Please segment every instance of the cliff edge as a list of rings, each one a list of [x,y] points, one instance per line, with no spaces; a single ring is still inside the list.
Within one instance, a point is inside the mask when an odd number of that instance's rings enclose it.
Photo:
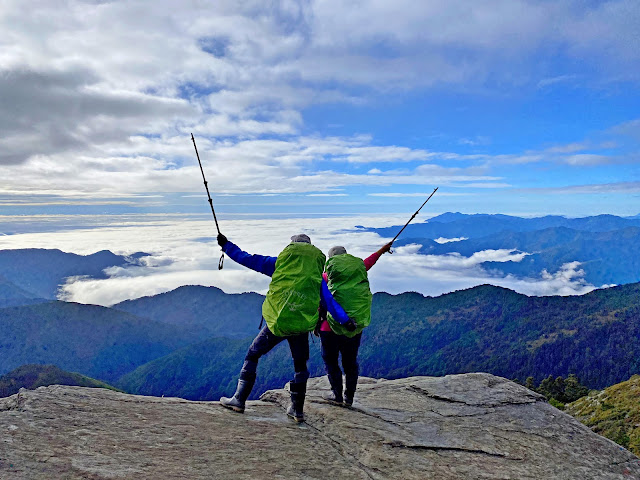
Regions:
[[[361,379],[353,409],[331,406],[321,399],[329,387],[325,377],[310,380],[306,407],[307,423],[298,426],[287,419],[284,411],[289,395],[284,389],[266,392],[259,401],[250,402],[243,416],[224,409],[216,403],[129,395],[102,389],[61,386],[42,387],[0,399],[0,479],[63,479],[251,478],[458,479],[640,479],[640,459],[547,403],[543,397],[503,378],[485,374],[465,374],[440,377],[414,377],[396,380]]]

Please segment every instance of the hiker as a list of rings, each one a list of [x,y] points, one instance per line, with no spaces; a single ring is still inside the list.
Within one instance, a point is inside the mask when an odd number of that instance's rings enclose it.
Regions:
[[[246,355],[241,371],[236,392],[231,398],[222,397],[219,402],[225,407],[241,413],[245,410],[245,403],[255,383],[258,362],[261,356],[267,353],[284,340],[288,341],[293,360],[295,373],[290,385],[291,403],[286,413],[297,422],[304,421],[303,408],[309,374],[307,367],[309,355],[308,333],[314,329],[318,320],[318,305],[322,305],[331,313],[333,321],[342,326],[347,331],[355,329],[355,324],[347,315],[340,305],[334,300],[322,275],[326,256],[316,247],[312,245],[308,236],[304,234],[291,236],[291,242],[277,257],[247,254],[226,238],[223,234],[219,234],[217,239],[224,252],[233,260],[242,265],[272,278],[262,309],[262,315],[266,325],[254,339]]]
[[[323,397],[332,404],[351,406],[357,386],[359,367],[357,360],[363,329],[370,324],[372,295],[370,290],[367,272],[385,252],[389,252],[392,245],[391,241],[364,260],[349,254],[343,246],[335,246],[329,250],[323,277],[335,299],[339,302],[357,326],[355,329],[347,329],[329,311],[321,322],[319,332],[321,339],[321,350],[331,388],[331,393]],[[338,363],[339,354],[342,354],[342,364],[345,376],[345,387],[343,396],[342,372]]]

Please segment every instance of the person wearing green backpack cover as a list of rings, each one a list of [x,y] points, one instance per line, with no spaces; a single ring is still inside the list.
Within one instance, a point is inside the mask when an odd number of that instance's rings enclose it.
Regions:
[[[355,329],[351,328],[347,329],[329,310],[326,314],[326,318],[321,321],[319,332],[321,338],[322,354],[331,388],[331,393],[325,397],[330,403],[351,406],[357,386],[359,371],[357,357],[363,330],[370,324],[372,295],[369,284],[367,272],[385,252],[390,251],[392,241],[364,260],[349,254],[343,246],[335,246],[329,250],[323,277],[327,283],[330,291],[356,325]],[[339,354],[342,356],[342,364],[345,375],[345,387],[343,396],[342,372],[338,363]]]
[[[290,384],[291,403],[286,413],[297,422],[304,421],[303,409],[306,391],[306,385],[309,374],[307,367],[309,355],[308,333],[314,329],[318,320],[318,305],[324,306],[331,314],[334,320],[348,330],[355,329],[355,325],[337,301],[332,296],[322,275],[326,256],[316,247],[312,245],[308,236],[304,234],[291,236],[291,242],[277,257],[249,254],[227,239],[223,234],[218,234],[218,243],[230,258],[243,266],[272,277],[262,308],[262,315],[266,325],[254,340],[249,348],[241,370],[236,391],[232,397],[222,397],[219,402],[225,407],[240,413],[244,412],[245,404],[255,383],[259,358],[267,353],[284,340],[288,341],[294,365],[295,374]]]

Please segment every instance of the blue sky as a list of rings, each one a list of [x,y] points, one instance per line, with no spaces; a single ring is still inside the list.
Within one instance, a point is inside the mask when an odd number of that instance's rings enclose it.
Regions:
[[[20,1],[8,0],[0,14],[0,159],[4,173],[0,193],[0,215],[162,213],[208,213],[189,133],[194,132],[219,212],[224,216],[246,214],[277,215],[411,213],[436,186],[440,187],[429,212],[590,215],[599,213],[640,214],[640,36],[640,5],[633,0],[589,1],[528,1],[524,0],[389,2],[371,0],[352,5],[338,1],[218,2],[138,2],[66,2],[64,7],[41,1],[26,13]]]

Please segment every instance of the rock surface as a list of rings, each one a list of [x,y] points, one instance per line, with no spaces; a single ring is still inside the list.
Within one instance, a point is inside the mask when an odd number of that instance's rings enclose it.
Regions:
[[[0,479],[107,479],[314,478],[377,479],[381,478],[426,479],[640,479],[640,459],[610,441],[597,435],[577,421],[546,403],[542,397],[505,379],[486,374],[464,374],[436,378],[416,377],[390,381],[361,379],[353,410],[329,405],[320,398],[329,389],[326,377],[310,380],[306,407],[307,423],[299,426],[288,420],[284,412],[289,393],[280,389],[265,393],[260,401],[249,402],[244,416],[221,408],[217,403],[187,401],[182,399],[134,396],[101,389],[60,386],[43,387],[0,400]]]

